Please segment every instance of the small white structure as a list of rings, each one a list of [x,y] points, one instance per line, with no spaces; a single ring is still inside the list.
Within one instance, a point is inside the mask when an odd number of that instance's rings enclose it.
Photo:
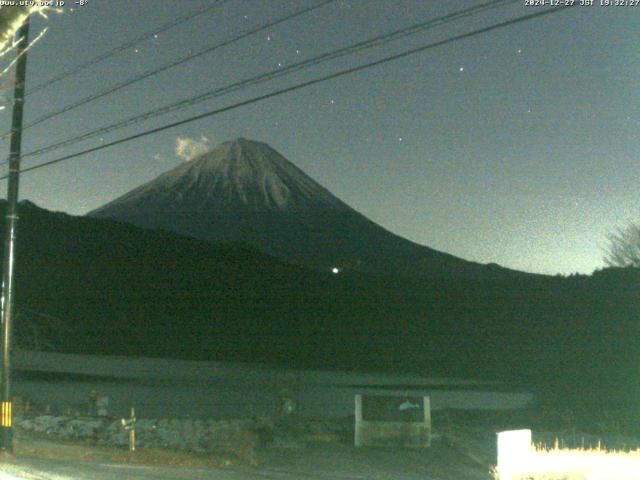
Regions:
[[[431,424],[430,401],[429,396],[413,397],[396,395],[370,395],[364,396],[358,393],[355,397],[355,446],[398,446],[418,448],[425,448],[431,446]]]
[[[530,461],[532,450],[532,432],[528,429],[505,431],[497,433],[497,471],[499,480],[510,480],[519,471],[526,471],[526,467]]]

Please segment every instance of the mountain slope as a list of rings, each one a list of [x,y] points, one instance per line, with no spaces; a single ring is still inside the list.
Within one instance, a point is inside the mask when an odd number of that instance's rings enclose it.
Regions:
[[[210,152],[171,170],[87,215],[95,217],[110,218],[149,228],[161,228],[212,242],[243,242],[285,261],[326,271],[334,267],[373,272],[394,272],[404,274],[429,276],[474,275],[505,273],[506,269],[483,266],[413,243],[390,232],[365,217],[338,199],[268,145],[243,139],[225,142]]]

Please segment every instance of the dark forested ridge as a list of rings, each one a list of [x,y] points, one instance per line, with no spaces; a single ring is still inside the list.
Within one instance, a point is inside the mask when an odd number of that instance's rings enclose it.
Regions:
[[[367,274],[344,270],[336,276],[293,266],[241,245],[215,245],[163,231],[146,230],[114,221],[53,213],[24,202],[19,211],[16,294],[18,312],[36,312],[60,319],[61,325],[52,333],[55,349],[68,352],[264,362],[299,367],[416,372],[420,374],[491,378],[529,387],[550,396],[576,399],[580,401],[637,402],[639,394],[640,338],[640,272],[636,269],[606,269],[590,276],[558,277],[516,275],[478,280],[454,277],[415,278]],[[16,321],[16,334],[25,336],[27,326]],[[28,317],[36,326],[46,318],[37,315]],[[5,203],[0,204],[3,219]]]

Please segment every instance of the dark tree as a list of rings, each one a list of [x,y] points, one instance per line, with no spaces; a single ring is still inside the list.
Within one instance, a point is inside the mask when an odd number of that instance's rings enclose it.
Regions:
[[[609,244],[606,249],[604,260],[607,265],[613,267],[640,267],[640,224],[633,223],[625,228],[619,228],[613,233],[607,236]]]

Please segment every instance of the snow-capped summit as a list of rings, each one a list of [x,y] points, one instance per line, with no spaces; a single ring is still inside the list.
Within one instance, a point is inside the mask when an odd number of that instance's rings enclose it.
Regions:
[[[95,217],[106,217],[150,228],[161,228],[213,242],[243,242],[283,260],[330,272],[355,270],[405,273],[425,275],[484,270],[482,266],[418,245],[389,232],[346,205],[267,144],[240,138],[223,144],[178,166],[89,214]]]
[[[147,212],[151,209],[162,209],[166,211],[192,213],[199,210],[204,214],[223,210],[288,211],[318,207],[344,209],[348,207],[276,151],[266,144],[240,138],[233,141],[225,142],[208,152],[180,165],[142,186],[90,213],[94,216],[118,217],[132,215],[136,211]]]

